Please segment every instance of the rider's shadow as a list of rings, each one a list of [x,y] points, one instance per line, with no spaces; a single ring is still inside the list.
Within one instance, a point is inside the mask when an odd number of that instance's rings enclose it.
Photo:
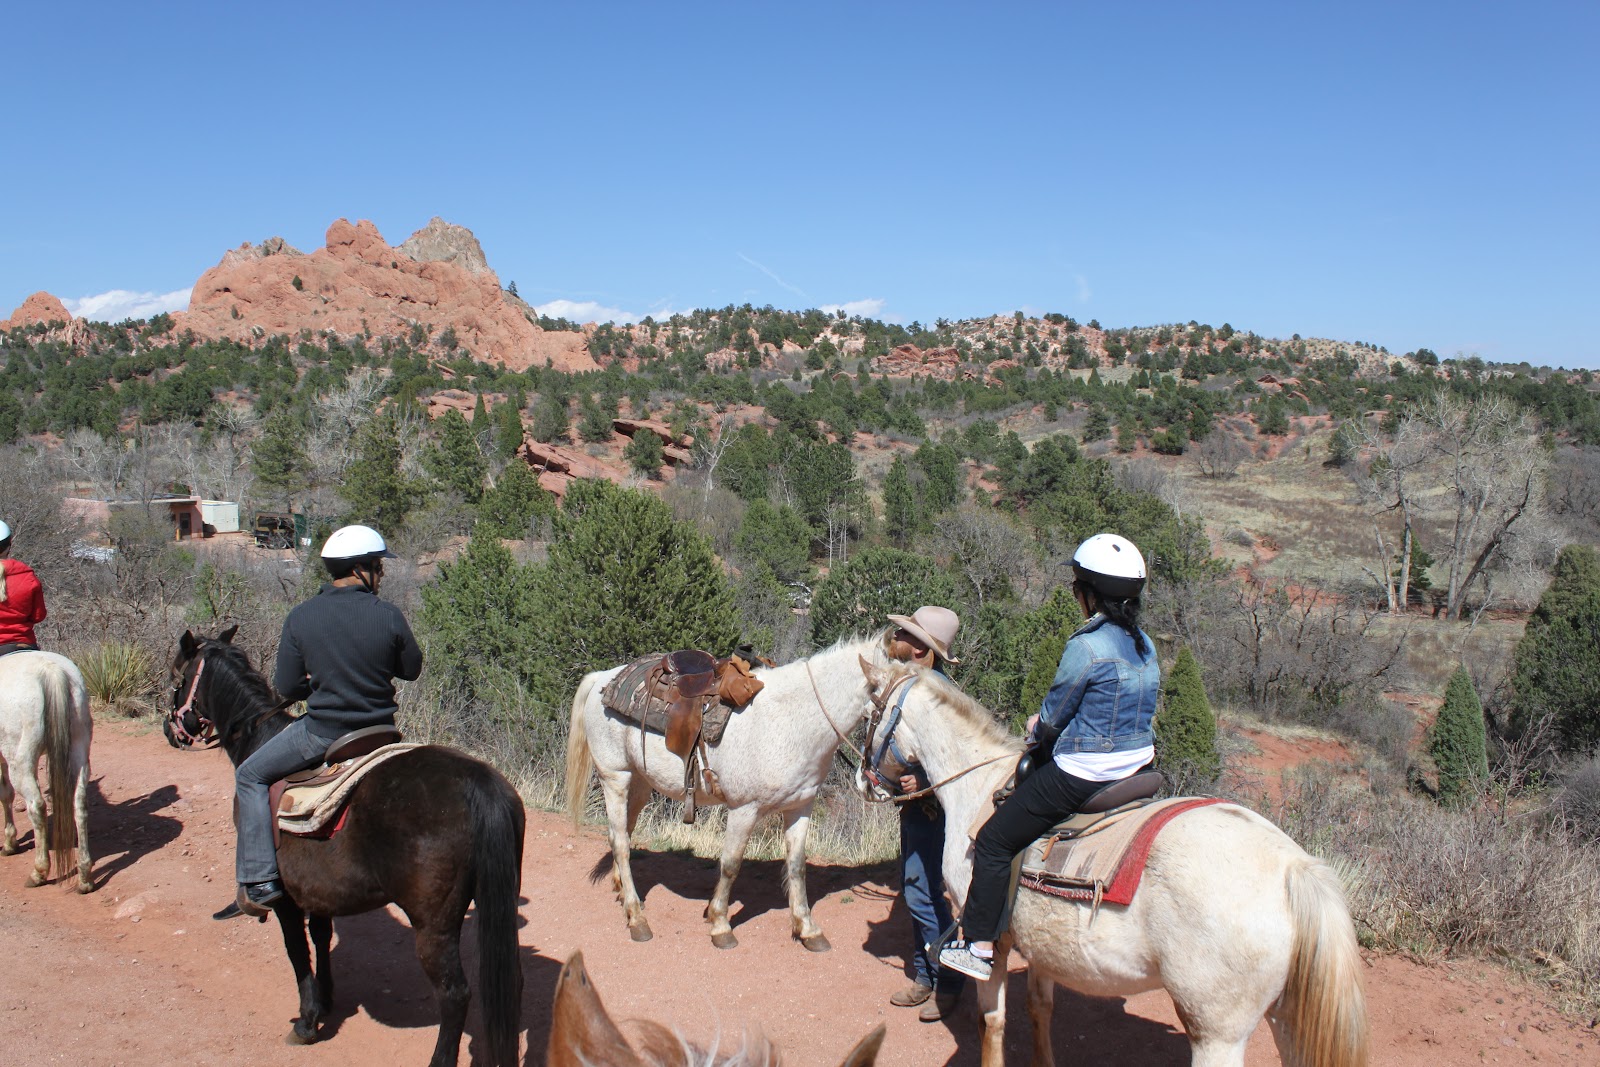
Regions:
[[[106,799],[97,777],[91,781],[88,794],[89,842],[95,865],[93,875],[97,888],[104,886],[107,881],[145,856],[158,850],[177,839],[184,829],[181,817],[162,813],[176,810],[181,797],[175,784],[164,785],[148,793],[113,804]],[[121,851],[108,849],[114,843]]]
[[[363,1009],[378,1024],[400,1030],[439,1026],[439,1014],[432,987],[416,957],[414,933],[402,918],[388,908],[336,919],[331,965],[335,986],[334,1004],[321,1026],[319,1042],[335,1037],[343,1023]],[[551,1020],[551,1007],[562,963],[542,956],[519,939],[518,958],[523,974],[523,995],[519,1028],[529,1041],[528,1064],[542,1063]],[[471,1063],[488,1062],[483,1040],[476,911],[469,911],[462,928],[462,965],[472,996],[464,1035]],[[527,924],[520,911],[516,920],[519,930]]]

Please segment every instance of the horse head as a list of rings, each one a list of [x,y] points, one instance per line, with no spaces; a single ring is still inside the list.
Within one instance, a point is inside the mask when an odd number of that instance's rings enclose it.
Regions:
[[[172,707],[163,722],[163,733],[174,748],[190,747],[197,741],[207,742],[215,737],[215,725],[202,709],[201,684],[208,648],[230,645],[238,630],[238,623],[221,630],[215,639],[197,636],[187,628],[179,640],[178,649],[169,672],[172,683]]]
[[[759,1038],[752,1039],[744,1048],[730,1056],[710,1054],[690,1045],[677,1034],[654,1022],[636,1022],[638,1050],[631,1046],[607,1012],[587,972],[581,951],[574,953],[563,966],[557,982],[546,1063],[551,1067],[585,1067],[601,1063],[614,1067],[709,1067],[779,1063],[778,1051]],[[881,1024],[853,1048],[840,1067],[872,1067],[887,1032]]]

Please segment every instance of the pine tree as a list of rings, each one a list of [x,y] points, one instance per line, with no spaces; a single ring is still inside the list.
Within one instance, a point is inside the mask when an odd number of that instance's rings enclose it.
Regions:
[[[423,454],[423,465],[443,488],[454,490],[469,503],[476,503],[482,496],[486,463],[478,447],[472,428],[457,410],[449,409],[438,421],[440,436],[437,443]]]
[[[567,435],[569,423],[569,414],[566,399],[550,393],[541,395],[534,408],[530,434],[537,442],[548,443],[558,441]]]
[[[429,676],[453,690],[511,711],[515,708],[515,693],[532,688],[539,680],[539,647],[544,634],[534,587],[535,569],[519,566],[488,525],[480,523],[474,530],[465,551],[457,561],[441,564],[438,577],[421,589],[420,628],[427,641]]]
[[[424,494],[423,488],[401,471],[402,450],[398,424],[390,413],[373,416],[359,431],[356,438],[357,457],[350,465],[338,491],[349,504],[345,521],[371,525],[390,538],[403,527],[406,518]]]
[[[887,614],[910,614],[923,605],[953,605],[957,592],[949,576],[928,558],[892,548],[872,546],[833,568],[815,590],[810,607],[813,643],[821,647],[851,635],[868,633],[886,626]]]
[[[279,409],[263,423],[261,436],[255,443],[250,456],[257,483],[284,501],[285,511],[292,510],[292,496],[296,491],[304,489],[309,469],[309,462],[302,445],[304,430],[290,412]]]
[[[1068,638],[1084,621],[1081,610],[1067,587],[1058,587],[1033,615],[1028,630],[1030,638],[1027,671],[1020,689],[1019,705],[1014,716],[1019,727],[1033,714],[1039,711],[1054,680]]]
[[[622,454],[634,472],[648,479],[656,479],[660,477],[660,469],[665,460],[664,450],[659,437],[653,432],[647,429],[640,429],[633,436]]]
[[[795,511],[786,505],[775,509],[767,500],[759,500],[752,503],[746,511],[735,538],[735,544],[745,559],[765,565],[779,582],[791,582],[803,579],[810,570],[809,549],[814,532]]]
[[[1464,667],[1459,667],[1448,682],[1443,704],[1429,733],[1429,749],[1438,771],[1438,797],[1447,804],[1470,800],[1479,786],[1487,782],[1488,772],[1484,718],[1478,696]]]
[[[897,547],[906,548],[915,534],[918,523],[915,494],[912,489],[903,456],[897,454],[894,459],[885,478],[883,496],[886,534]]]
[[[582,415],[579,427],[580,438],[586,443],[594,444],[609,441],[613,434],[612,421],[601,404],[596,402],[592,396],[584,395],[581,403]]]
[[[1221,769],[1216,746],[1216,721],[1206,693],[1199,665],[1188,647],[1183,647],[1164,682],[1162,703],[1155,720],[1157,764],[1174,783],[1210,782],[1215,780]]]
[[[524,433],[521,417],[521,405],[508,400],[496,405],[492,412],[494,452],[498,459],[508,459],[516,455],[523,442]]]
[[[536,584],[541,630],[536,649],[541,665],[536,674],[536,693],[552,707],[569,698],[583,672],[622,663],[644,654],[696,647],[722,656],[733,650],[739,630],[729,582],[707,539],[692,526],[673,519],[670,507],[652,493],[622,488],[601,480],[577,480],[568,485],[562,510],[556,518],[547,564],[539,570]]]
[[[1513,655],[1511,726],[1520,734],[1548,719],[1553,723],[1561,748],[1579,753],[1600,744],[1600,630],[1600,554],[1590,545],[1574,544],[1563,548],[1555,565],[1552,580],[1531,617]]]
[[[489,536],[510,539],[524,539],[529,537],[534,517],[549,518],[555,516],[556,498],[540,486],[536,476],[522,460],[514,460],[502,471],[494,486],[483,495],[478,512],[478,527]]]

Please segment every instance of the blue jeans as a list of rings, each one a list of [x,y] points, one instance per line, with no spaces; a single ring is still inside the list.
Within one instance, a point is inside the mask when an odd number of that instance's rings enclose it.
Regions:
[[[940,972],[936,956],[931,957],[924,946],[936,941],[951,922],[949,905],[944,895],[942,872],[945,820],[942,808],[931,813],[923,802],[911,802],[900,807],[902,896],[912,919],[914,938],[911,959],[916,980],[949,993],[960,991],[966,976],[954,971]]]
[[[269,795],[270,786],[288,775],[321,763],[330,741],[311,732],[307,720],[299,719],[263,744],[236,768],[236,809],[237,834],[236,877],[240,884],[265,882],[279,877],[272,830],[273,820]]]

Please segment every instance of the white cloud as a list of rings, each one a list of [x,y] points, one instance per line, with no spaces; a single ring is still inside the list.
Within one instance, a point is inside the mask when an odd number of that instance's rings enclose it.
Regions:
[[[866,318],[879,318],[886,301],[882,299],[872,298],[851,301],[840,304],[830,304],[822,306],[818,309],[830,315],[842,310],[848,316],[860,316]]]
[[[638,322],[643,316],[633,312],[605,306],[593,301],[576,301],[558,299],[533,307],[539,314],[553,318],[564,318],[575,323],[604,322],[630,324]]]
[[[1076,283],[1077,291],[1077,300],[1081,303],[1086,303],[1090,301],[1092,296],[1088,280],[1085,275],[1076,272],[1073,276]]]
[[[128,319],[145,319],[160,313],[185,310],[188,306],[192,290],[187,288],[162,294],[115,289],[104,293],[62,301],[66,309],[76,317],[111,323],[119,322]]]
[[[768,267],[741,252],[737,252],[738,257],[746,263],[760,271],[781,287],[808,301],[810,297],[802,289],[787,282]]]

